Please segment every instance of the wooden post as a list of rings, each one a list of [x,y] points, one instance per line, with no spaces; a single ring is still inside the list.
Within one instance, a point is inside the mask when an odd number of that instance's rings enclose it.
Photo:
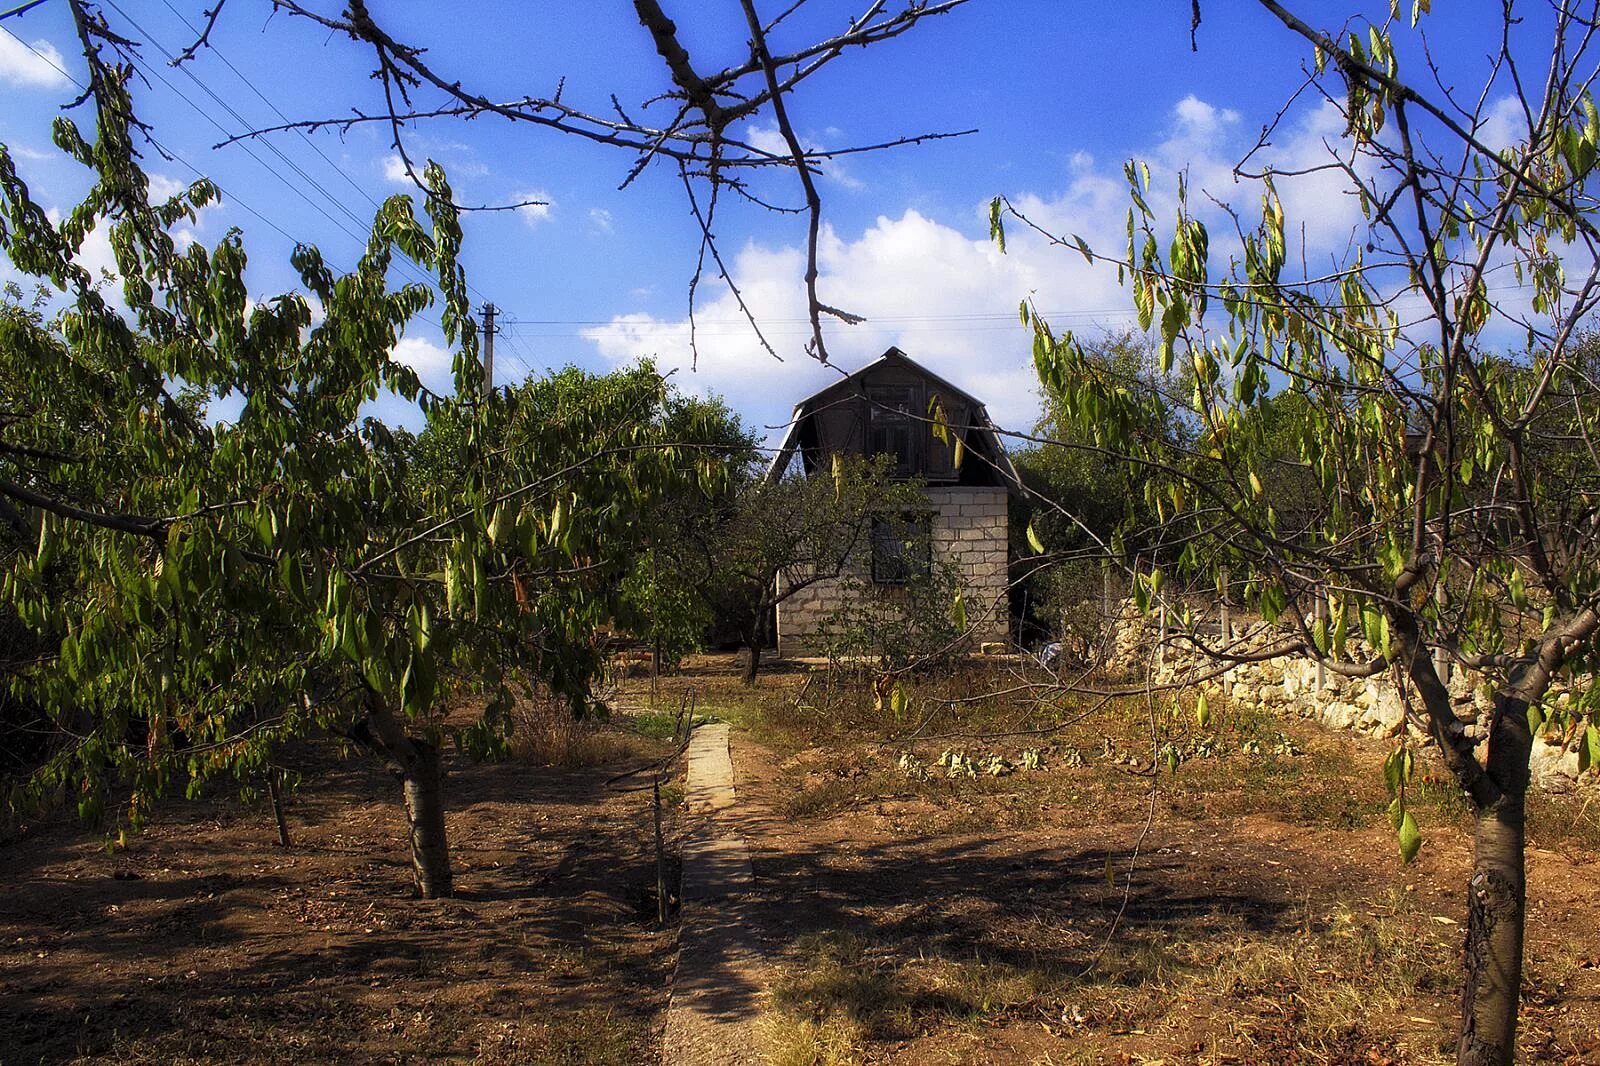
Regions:
[[[1325,626],[1328,618],[1328,603],[1319,590],[1315,603],[1315,621],[1322,622]],[[1316,688],[1319,692],[1327,686],[1327,671],[1320,654],[1316,664],[1315,680]]]
[[[1232,644],[1232,636],[1229,598],[1230,570],[1224,566],[1221,570],[1220,598],[1219,607],[1221,644],[1225,647]]]
[[[1112,604],[1111,587],[1111,565],[1109,559],[1103,568],[1103,617],[1107,626],[1113,624],[1115,617]]]
[[[1442,646],[1436,646],[1433,651],[1434,666],[1440,682],[1448,686],[1451,678],[1451,663],[1447,654]],[[1435,604],[1439,607],[1441,618],[1447,599],[1443,585],[1442,580],[1436,580],[1434,591]]]
[[[662,824],[662,812],[660,782],[661,776],[659,772],[652,778],[656,874],[657,905],[658,924],[665,926],[669,916],[669,905],[667,892],[665,854]]]

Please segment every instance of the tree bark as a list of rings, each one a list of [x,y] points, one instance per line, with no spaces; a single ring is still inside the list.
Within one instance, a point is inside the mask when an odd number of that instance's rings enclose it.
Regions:
[[[1510,1066],[1514,1062],[1522,969],[1526,894],[1525,861],[1525,798],[1530,776],[1528,761],[1533,738],[1527,722],[1527,702],[1519,697],[1498,696],[1487,764],[1488,775],[1499,785],[1500,794],[1492,803],[1477,806],[1474,845],[1474,865],[1469,885],[1461,1036],[1456,1059],[1461,1066]]]
[[[366,722],[372,744],[380,749],[401,781],[408,824],[415,885],[418,895],[423,899],[445,898],[454,894],[444,816],[441,757],[438,748],[427,739],[408,735],[379,694],[368,689]]]
[[[760,631],[758,627],[747,639],[747,644],[749,655],[743,671],[742,678],[743,683],[747,685],[753,685],[757,677],[761,655],[761,646]]]
[[[454,893],[444,817],[441,758],[437,747],[425,740],[409,738],[413,753],[401,775],[408,821],[415,882],[418,893],[424,899],[447,898]]]
[[[285,848],[291,847],[291,841],[282,800],[281,789],[282,772],[277,767],[269,767],[267,775],[267,782],[272,812],[275,819],[279,846]]]

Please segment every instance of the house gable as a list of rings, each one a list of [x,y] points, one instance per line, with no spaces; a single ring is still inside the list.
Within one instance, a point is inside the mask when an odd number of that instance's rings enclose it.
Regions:
[[[929,484],[1017,488],[1017,476],[981,401],[915,362],[897,348],[890,348],[878,359],[797,404],[789,429],[767,474],[769,480],[784,476],[798,455],[808,476],[831,469],[832,456],[839,454],[871,456],[886,453],[898,457],[896,477],[920,477]],[[941,422],[946,431],[942,440],[938,430]]]

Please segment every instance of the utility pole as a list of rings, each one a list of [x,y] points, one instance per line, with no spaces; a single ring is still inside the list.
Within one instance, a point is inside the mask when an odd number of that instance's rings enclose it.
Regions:
[[[492,393],[494,386],[493,368],[494,358],[494,337],[498,331],[495,325],[495,320],[498,310],[493,303],[487,303],[482,307],[483,321],[483,369],[484,375],[483,388],[485,397]]]

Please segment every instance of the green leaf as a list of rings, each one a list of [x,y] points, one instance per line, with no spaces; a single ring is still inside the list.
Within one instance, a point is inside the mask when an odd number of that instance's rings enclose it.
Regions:
[[[1400,855],[1403,863],[1408,864],[1413,861],[1420,849],[1422,840],[1418,827],[1411,813],[1407,810],[1403,816],[1398,831],[1398,839]]]
[[[965,632],[968,626],[966,608],[962,591],[958,587],[954,593],[950,610],[950,620],[956,631]]]
[[[1270,624],[1276,624],[1287,606],[1287,595],[1282,586],[1275,582],[1270,582],[1263,587],[1261,595],[1260,608],[1263,619]]]
[[[1198,698],[1195,707],[1195,716],[1197,724],[1201,729],[1208,728],[1212,720],[1207,698],[1205,694],[1201,693]]]
[[[905,685],[901,682],[896,680],[891,691],[890,702],[891,710],[897,719],[903,716],[908,708],[909,700]]]
[[[1363,635],[1369,645],[1376,649],[1381,649],[1383,641],[1382,636],[1382,627],[1383,617],[1379,611],[1371,605],[1363,605],[1361,609],[1361,619]]]
[[[1591,766],[1600,765],[1600,731],[1594,724],[1590,723],[1585,728],[1584,737],[1579,749],[1580,773],[1585,771]]]
[[[1520,608],[1527,608],[1529,600],[1521,571],[1514,565],[1507,582],[1510,598],[1513,604]]]
[[[1112,858],[1108,856],[1104,861],[1103,875],[1109,887],[1115,887],[1115,872]]]

